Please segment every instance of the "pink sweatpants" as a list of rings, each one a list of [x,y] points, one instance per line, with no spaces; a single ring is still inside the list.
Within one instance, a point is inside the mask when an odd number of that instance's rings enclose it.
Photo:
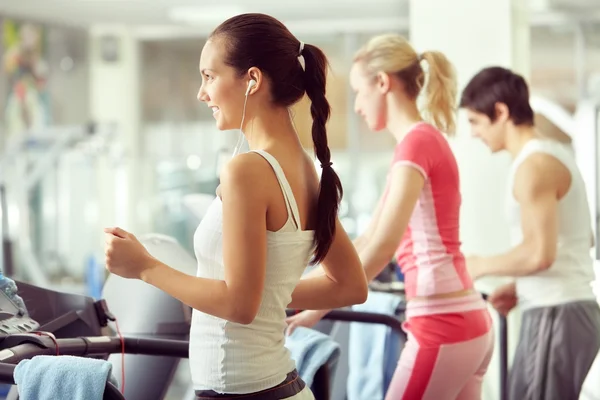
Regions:
[[[389,387],[385,400],[480,400],[482,381],[493,353],[494,339],[491,317],[485,308],[471,311],[421,316],[409,318],[404,327],[408,334],[408,339],[401,354],[399,362]]]

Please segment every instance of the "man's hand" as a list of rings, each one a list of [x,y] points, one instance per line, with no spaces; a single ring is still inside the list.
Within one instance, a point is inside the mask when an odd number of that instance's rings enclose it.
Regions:
[[[517,305],[518,299],[516,293],[516,287],[514,282],[512,282],[499,287],[488,297],[488,300],[493,307],[502,315],[506,317],[510,311]]]

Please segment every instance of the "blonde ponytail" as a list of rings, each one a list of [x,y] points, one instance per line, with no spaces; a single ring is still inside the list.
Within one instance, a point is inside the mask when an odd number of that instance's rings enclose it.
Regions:
[[[426,61],[428,65],[427,83],[425,89],[425,119],[430,121],[436,127],[449,136],[454,135],[456,130],[455,111],[456,113],[457,89],[456,73],[454,67],[443,53],[436,51],[426,51],[421,55],[422,59]]]

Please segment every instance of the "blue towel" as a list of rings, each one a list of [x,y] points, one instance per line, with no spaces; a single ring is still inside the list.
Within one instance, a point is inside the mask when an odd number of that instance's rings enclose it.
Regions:
[[[400,337],[388,327],[380,324],[352,323],[350,327],[349,338],[349,373],[347,383],[347,400],[379,400],[384,398],[397,364],[400,351],[404,344],[404,338]],[[377,292],[370,292],[366,303],[352,307],[354,311],[377,313],[395,316],[398,308],[402,300],[399,296],[387,293]]]
[[[14,378],[18,388],[20,400],[53,400],[60,399],[83,400],[102,400],[108,378],[116,386],[116,381],[111,373],[112,364],[104,360],[69,356],[36,356],[29,360],[23,360],[16,367],[14,371]]]
[[[286,342],[285,346],[290,350],[291,356],[296,363],[296,367],[300,376],[305,382],[310,388],[313,382],[314,376],[318,369],[334,357],[338,358],[340,351],[340,346],[330,336],[312,329],[301,327],[297,327],[292,334],[286,337]]]

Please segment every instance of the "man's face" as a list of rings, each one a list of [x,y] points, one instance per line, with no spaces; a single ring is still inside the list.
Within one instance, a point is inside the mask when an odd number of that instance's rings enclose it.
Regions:
[[[487,115],[467,108],[468,119],[471,127],[471,132],[472,136],[483,141],[490,150],[494,153],[505,149],[505,124],[502,120],[498,118],[493,122]]]

